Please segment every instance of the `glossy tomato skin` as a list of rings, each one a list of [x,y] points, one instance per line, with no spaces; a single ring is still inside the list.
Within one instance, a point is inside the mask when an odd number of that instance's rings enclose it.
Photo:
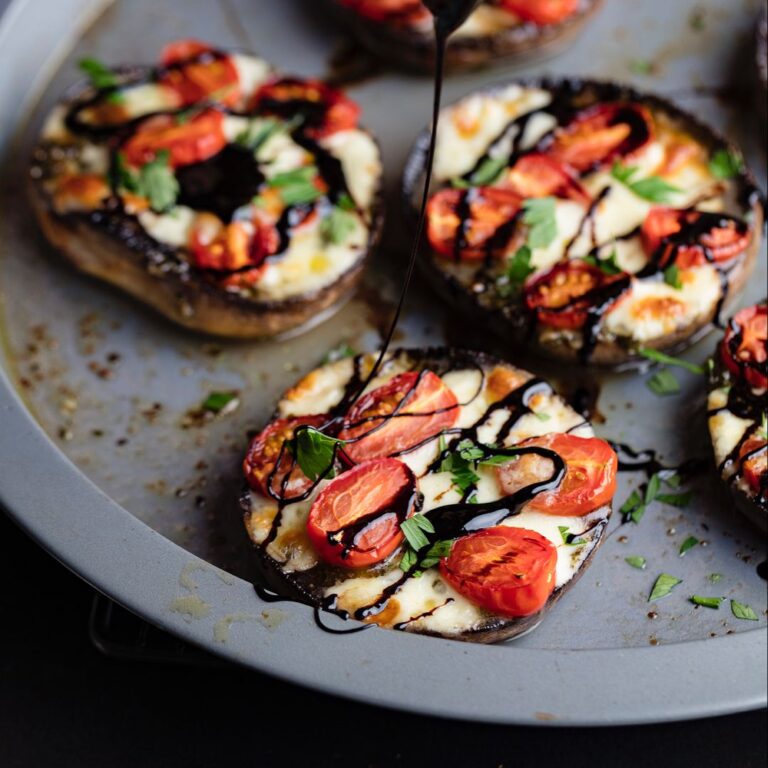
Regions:
[[[768,308],[764,304],[742,309],[735,315],[729,324],[720,346],[721,360],[731,373],[739,379],[743,377],[750,386],[756,389],[768,389],[768,350],[766,346],[768,337]]]
[[[258,434],[251,440],[243,465],[243,469],[247,483],[255,491],[269,497],[290,499],[302,495],[311,487],[312,483],[295,463],[288,451],[283,448],[284,443],[292,439],[297,428],[302,425],[319,428],[330,420],[326,413],[306,416],[274,419]],[[282,488],[285,480],[286,486]],[[280,465],[276,466],[279,459]]]
[[[217,51],[206,44],[196,40],[181,40],[166,45],[161,54],[161,60],[164,70],[159,78],[158,82],[176,92],[184,106],[209,99],[218,101],[232,107],[239,101],[241,94],[238,71],[231,57]]]
[[[524,288],[524,302],[529,311],[533,312],[539,322],[552,327],[566,329],[578,329],[584,326],[596,292],[615,283],[618,290],[621,281],[627,281],[624,275],[607,276],[597,267],[577,259],[558,263],[552,269],[536,278]],[[614,306],[622,299],[620,294],[613,301]]]
[[[420,444],[452,426],[458,417],[459,407],[456,397],[437,375],[429,371],[418,373],[413,371],[397,375],[378,388],[360,397],[344,417],[344,426],[338,435],[339,439],[346,440],[345,452],[354,461],[390,456],[403,452]]]
[[[768,440],[760,436],[753,436],[744,442],[739,452],[739,457],[744,478],[752,491],[757,494],[768,492]]]
[[[142,122],[136,131],[121,148],[126,160],[132,166],[141,166],[155,159],[158,153],[165,150],[169,153],[169,164],[173,168],[201,162],[219,153],[228,144],[223,129],[223,114],[217,110],[209,108],[181,123],[173,116],[163,115],[150,118]]]
[[[487,258],[490,245],[493,257],[504,252],[508,242],[514,234],[514,230],[507,231],[502,241],[494,242],[494,236],[509,225],[513,226],[517,216],[521,210],[522,198],[512,190],[498,187],[477,187],[469,189],[443,189],[432,195],[427,206],[427,236],[433,249],[440,255],[464,261],[479,261]]]
[[[449,585],[472,602],[492,613],[512,618],[535,614],[543,608],[555,587],[555,571],[557,560],[557,550],[549,540],[535,531],[510,526],[495,526],[463,537],[455,541],[448,556],[439,562],[440,573]]]
[[[554,451],[566,464],[566,475],[555,490],[538,492],[526,505],[525,509],[557,516],[582,516],[610,502],[616,490],[617,456],[609,444],[597,438],[586,438],[560,433],[552,433],[523,441],[518,447],[536,446]],[[496,468],[498,480],[503,494],[510,495],[522,487],[549,479],[555,471],[552,462],[543,457],[527,454],[514,461]]]
[[[350,8],[365,17],[378,22],[390,22],[407,25],[429,18],[429,12],[420,0],[340,0],[340,4]]]
[[[626,102],[599,103],[582,111],[569,123],[555,132],[552,137],[545,139],[545,146],[541,149],[552,158],[569,166],[582,173],[605,167],[618,160],[628,158],[649,142],[654,134],[652,117],[649,111],[642,105]]]
[[[307,534],[320,558],[327,564],[345,568],[361,568],[381,562],[394,552],[404,539],[399,524],[411,514],[415,499],[415,479],[410,469],[397,459],[381,458],[363,462],[333,479],[317,496],[311,507],[307,522]]]
[[[501,0],[501,6],[512,12],[525,21],[529,21],[540,26],[557,24],[575,13],[578,7],[579,0]]]
[[[689,210],[682,210],[659,206],[651,209],[644,220],[641,230],[641,241],[647,255],[654,258],[663,269],[672,261],[681,269],[687,269],[705,264],[711,259],[714,263],[725,263],[740,255],[748,246],[750,239],[749,229],[733,218],[718,214]]]
[[[533,152],[523,156],[506,172],[502,185],[524,198],[554,196],[588,205],[591,201],[591,197],[568,166],[553,159],[542,153]]]
[[[273,114],[288,120],[299,114],[304,116],[307,135],[316,138],[327,137],[339,131],[348,130],[357,127],[361,111],[359,106],[339,90],[331,87],[319,80],[288,77],[278,77],[261,86],[255,94],[251,104],[251,110],[259,114]]]

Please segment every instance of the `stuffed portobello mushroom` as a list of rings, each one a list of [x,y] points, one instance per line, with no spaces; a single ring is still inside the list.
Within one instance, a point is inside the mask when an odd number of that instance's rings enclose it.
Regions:
[[[482,0],[466,21],[451,37],[446,53],[445,64],[448,71],[469,70],[496,63],[523,63],[553,55],[573,41],[590,18],[597,12],[603,0]],[[436,49],[430,13],[420,0],[329,0],[355,37],[378,56],[398,66],[431,74],[434,68]]]
[[[765,302],[739,310],[731,319],[713,359],[708,400],[709,428],[719,473],[733,495],[738,507],[755,523],[764,530],[768,529],[768,308]]]
[[[432,284],[453,303],[515,345],[525,344],[551,357],[620,367],[637,361],[639,348],[680,349],[709,327],[725,302],[739,291],[752,269],[762,239],[764,203],[737,151],[699,121],[664,100],[613,84],[567,80],[532,84],[512,83],[469,95],[443,111],[438,130],[437,148],[421,262]],[[415,202],[423,178],[426,136],[421,136],[408,160],[402,186],[407,215],[414,221]]]
[[[359,107],[340,92],[319,81],[283,76],[255,56],[215,49],[198,41],[181,41],[165,46],[159,66],[108,68],[92,58],[81,62],[91,81],[76,87],[49,115],[33,155],[30,174],[32,203],[46,237],[79,269],[121,288],[183,326],[212,334],[235,337],[266,337],[283,333],[328,315],[352,290],[361,275],[366,256],[377,242],[381,223],[380,183],[381,167],[378,146],[370,134],[358,126]]]
[[[542,380],[514,366],[480,353],[450,349],[402,349],[389,352],[369,382],[374,355],[345,358],[313,370],[282,396],[272,420],[252,440],[243,465],[247,487],[242,499],[246,530],[254,545],[262,584],[278,593],[350,618],[388,628],[471,641],[491,642],[514,637],[532,628],[587,567],[605,532],[616,484],[617,458],[610,445],[594,436],[591,426]]]

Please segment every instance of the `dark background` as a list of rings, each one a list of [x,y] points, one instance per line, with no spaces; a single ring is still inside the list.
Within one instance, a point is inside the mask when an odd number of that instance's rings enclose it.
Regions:
[[[333,767],[440,766],[525,768],[529,766],[610,768],[695,766],[699,768],[763,768],[768,760],[766,711],[760,711],[707,720],[664,725],[602,729],[520,728],[457,722],[392,712],[303,690],[241,668],[221,665],[194,651],[188,654],[201,663],[155,663],[106,657],[93,646],[87,631],[95,592],[45,553],[0,512],[0,764],[1,768],[132,767],[193,768],[224,765]],[[169,639],[163,647],[175,647]]]

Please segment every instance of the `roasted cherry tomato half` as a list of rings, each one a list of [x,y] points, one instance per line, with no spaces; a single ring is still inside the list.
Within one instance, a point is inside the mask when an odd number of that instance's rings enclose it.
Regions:
[[[501,0],[500,5],[521,18],[540,26],[556,24],[571,16],[578,8],[579,0]]]
[[[526,505],[526,509],[561,516],[582,516],[610,502],[615,492],[618,463],[616,454],[608,443],[598,438],[586,438],[560,433],[551,433],[523,441],[516,448],[537,447],[548,449],[559,455],[566,465],[566,474],[556,489],[538,492]],[[533,453],[529,453],[495,468],[502,492],[506,495],[511,495],[524,487],[548,480],[553,476],[555,469],[552,459]]]
[[[744,442],[739,452],[741,471],[745,480],[752,491],[758,493],[768,491],[768,441],[764,437],[754,436]]]
[[[411,514],[415,497],[415,477],[407,465],[395,459],[383,458],[363,462],[335,478],[320,492],[311,507],[307,522],[307,533],[319,556],[328,564],[349,568],[357,568],[371,565],[386,559],[402,542],[404,537],[399,524]]]
[[[142,122],[134,133],[121,148],[126,160],[132,166],[140,166],[156,158],[158,153],[164,150],[169,152],[169,163],[173,168],[203,161],[217,154],[226,146],[227,142],[223,129],[223,114],[215,109],[207,109],[181,123],[174,117],[169,115],[163,115],[152,117]]]
[[[390,22],[407,25],[429,18],[429,12],[420,0],[340,0],[341,5],[348,7],[365,17],[378,22]]]
[[[182,40],[167,44],[161,54],[161,60],[164,70],[159,78],[159,83],[170,88],[177,93],[183,105],[193,104],[208,99],[218,101],[229,106],[235,105],[241,96],[238,71],[231,57],[217,51],[204,43],[194,40]]]
[[[673,262],[681,269],[687,269],[704,264],[711,260],[717,263],[730,261],[744,251],[749,244],[750,236],[749,229],[743,222],[723,214],[690,210],[681,210],[664,207],[655,207],[648,212],[641,229],[641,238],[645,252],[649,257],[653,257],[662,268]]]
[[[514,226],[513,222],[521,209],[522,200],[519,195],[508,189],[492,187],[478,187],[465,190],[455,189],[444,189],[433,195],[427,204],[427,235],[432,248],[441,255],[469,261],[481,260],[487,257],[489,249],[496,255],[503,253],[514,232],[500,229],[506,225]],[[504,232],[503,242],[496,242],[493,236],[498,232]]]
[[[768,306],[758,305],[740,310],[730,321],[720,347],[721,358],[726,367],[737,377],[743,377],[753,388],[764,389],[768,387]]]
[[[602,304],[607,301],[618,302],[629,284],[625,275],[606,276],[600,269],[581,260],[570,260],[557,264],[550,270],[534,280],[524,289],[524,300],[528,309],[533,312],[541,323],[557,328],[572,329],[581,328],[586,322],[590,308],[598,302]],[[609,295],[596,298],[596,292],[604,287]],[[615,283],[615,291],[611,292],[608,286]]]
[[[510,617],[526,616],[537,613],[546,603],[555,586],[555,571],[558,551],[549,540],[537,532],[519,527],[495,526],[460,538],[453,545],[447,558],[440,561],[440,573],[450,586],[475,604],[494,614]]]
[[[552,196],[568,199],[588,205],[591,199],[589,194],[579,182],[572,170],[563,164],[541,153],[532,153],[523,156],[510,168],[506,171],[502,185],[524,198]]]
[[[262,114],[273,114],[287,119],[299,114],[304,117],[307,134],[316,138],[321,138],[343,130],[353,129],[357,126],[360,114],[360,107],[340,91],[318,80],[282,77],[262,85],[254,96],[251,107],[253,111]]]
[[[459,411],[458,402],[454,394],[437,375],[430,371],[420,372],[407,372],[396,376],[383,385],[359,398],[344,418],[344,427],[338,434],[339,439],[350,441],[345,446],[345,453],[355,461],[388,456],[405,451],[420,444],[453,425],[458,417]]]
[[[600,168],[621,158],[625,158],[644,146],[653,136],[652,117],[644,106],[631,103],[597,104],[580,112],[570,123],[555,131],[552,136],[545,138],[542,148],[549,156],[582,172]]]
[[[303,425],[319,428],[330,419],[326,414],[274,419],[258,434],[252,439],[243,464],[243,468],[246,480],[252,489],[264,495],[282,499],[290,499],[300,496],[310,488],[312,483],[303,473],[288,450],[283,448],[284,443],[292,439],[297,428]]]

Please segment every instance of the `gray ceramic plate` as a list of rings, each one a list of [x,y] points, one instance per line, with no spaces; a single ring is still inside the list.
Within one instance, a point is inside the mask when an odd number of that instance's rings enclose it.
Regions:
[[[2,156],[0,289],[3,344],[0,366],[0,500],[15,519],[57,557],[99,589],[150,621],[221,656],[308,686],[370,702],[427,713],[509,723],[616,724],[688,718],[759,707],[766,702],[765,585],[754,569],[765,557],[765,541],[738,518],[712,478],[695,480],[695,501],[684,510],[652,505],[640,525],[626,525],[607,540],[589,571],[535,632],[510,644],[482,647],[376,629],[339,637],[315,629],[310,610],[298,604],[262,604],[249,584],[249,553],[237,510],[238,468],[247,430],[259,426],[279,393],[339,341],[373,349],[397,288],[406,246],[397,216],[397,177],[410,144],[428,117],[430,82],[393,74],[373,76],[353,88],[367,119],[382,141],[392,206],[386,242],[363,291],[328,323],[290,341],[268,344],[224,344],[191,336],[146,313],[139,305],[65,268],[56,260],[34,225],[23,192],[26,158],[43,114],[76,76],[74,62],[86,52],[110,62],[151,61],[167,39],[190,36],[251,48],[285,69],[304,74],[326,74],[338,35],[308,2],[124,0],[105,8],[101,0],[15,0],[0,21],[0,152]],[[764,163],[747,107],[715,96],[734,96],[722,88],[752,33],[753,13],[726,2],[610,3],[575,47],[560,59],[525,71],[617,76],[675,97],[740,142],[764,185]],[[615,375],[590,383],[586,374],[573,370],[563,384],[599,386],[600,434],[641,447],[656,447],[668,462],[709,454],[703,410],[704,381],[681,371],[682,394],[658,399],[645,388],[644,376]],[[454,342],[486,347],[488,333],[467,333],[423,285],[415,285],[398,343]],[[213,390],[240,389],[241,405],[234,413],[205,425],[182,428],[185,414]],[[734,597],[757,610],[759,622],[737,621],[724,603],[719,611],[693,607],[687,599],[694,592]],[[654,578],[664,570],[685,580],[673,594],[653,606],[646,601]],[[497,71],[451,79],[446,100],[506,75]],[[765,256],[743,302],[765,293]],[[711,335],[688,353],[689,360],[702,361],[716,339]],[[649,560],[646,571],[630,568],[623,559],[640,554]],[[641,478],[628,476],[621,478],[619,503]],[[702,543],[680,558],[680,543],[691,534]],[[707,579],[714,572],[723,574],[716,586]]]

